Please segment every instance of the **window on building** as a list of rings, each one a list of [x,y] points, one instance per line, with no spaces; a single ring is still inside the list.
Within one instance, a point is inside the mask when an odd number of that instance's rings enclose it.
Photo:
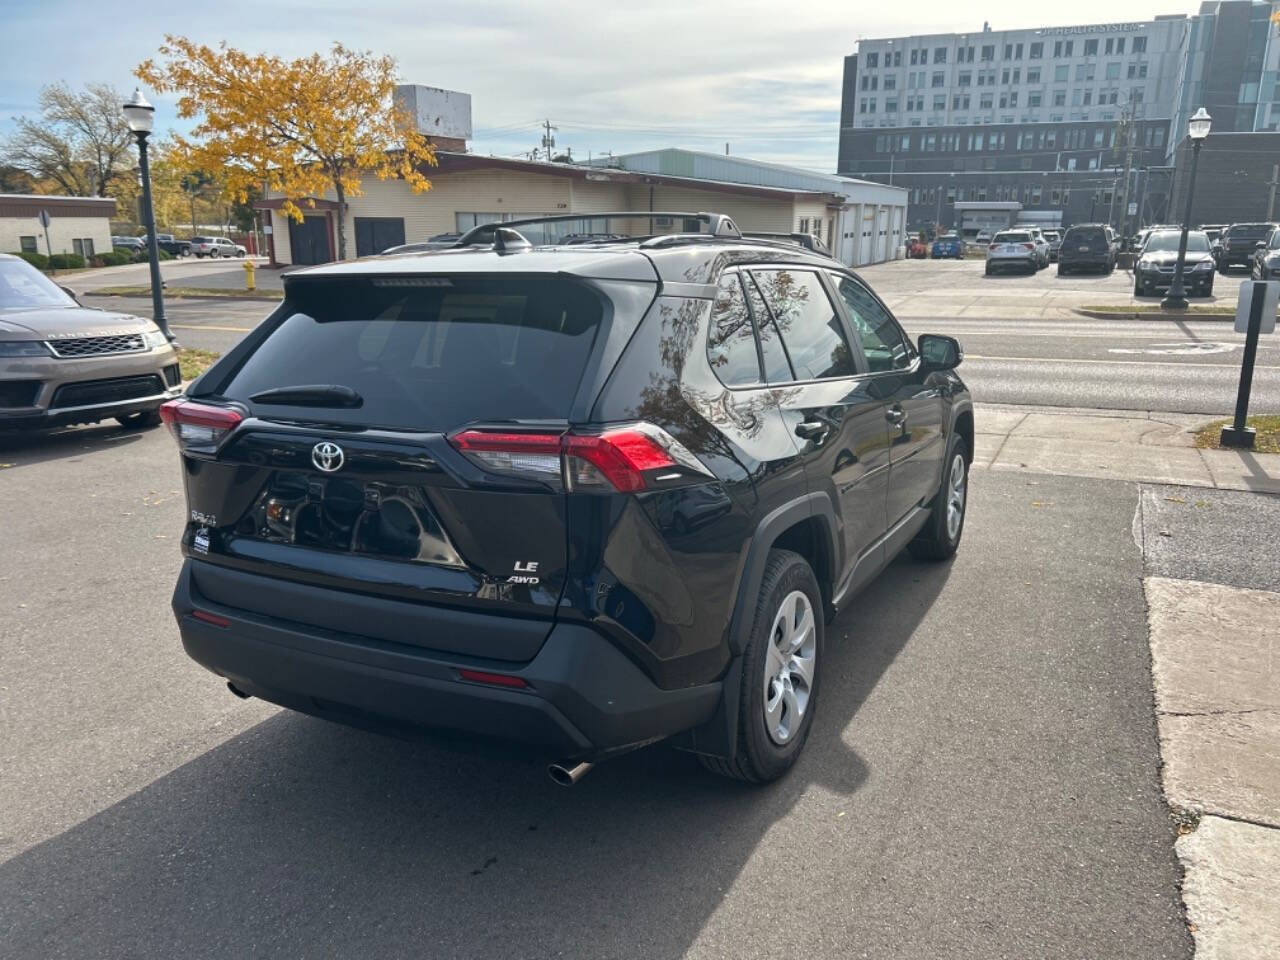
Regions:
[[[936,152],[936,134],[927,134],[922,137],[922,150],[925,152]]]
[[[953,185],[947,188],[945,195],[945,202],[953,205],[956,200],[956,189]]]
[[[20,236],[20,251],[24,253],[38,253],[37,240],[35,236]]]
[[[1091,63],[1077,64],[1075,78],[1077,82],[1091,81],[1095,79],[1095,64]]]
[[[1054,57],[1057,58],[1063,56],[1063,42],[1059,40],[1060,41],[1055,41],[1054,50]]]
[[[866,97],[862,97],[859,101],[859,113],[862,114],[868,113],[867,112],[868,101]]]
[[[1126,38],[1124,37],[1119,37],[1116,41],[1115,53],[1122,54],[1125,52]]]
[[[896,113],[899,109],[899,101],[895,99],[886,99],[885,104],[885,111],[889,113]]]
[[[1084,46],[1084,56],[1096,56],[1098,51],[1098,39],[1090,39],[1085,41]]]
[[[1105,137],[1105,130],[1102,128],[1096,128],[1094,131],[1093,144],[1094,148],[1099,148],[1104,145]]]
[[[934,64],[943,64],[947,62],[947,49],[944,47],[935,48],[933,60]]]
[[[879,76],[872,76],[870,79],[869,89],[873,91],[879,89]],[[885,85],[887,89],[889,87],[894,78],[891,76],[885,76]]]
[[[1009,95],[1009,107],[1014,108],[1018,107],[1018,91],[1012,91]]]
[[[911,148],[911,134],[903,134],[900,138],[900,149],[904,152],[909,152]]]
[[[935,95],[933,101],[933,110],[938,111],[946,110],[946,97],[945,93],[940,95]]]
[[[1027,106],[1030,108],[1039,108],[1042,103],[1042,95],[1039,93],[1031,93],[1028,97],[1028,101]]]
[[[1055,66],[1055,82],[1067,82],[1069,79],[1070,69],[1069,65],[1064,64]]]
[[[1031,201],[1032,205],[1037,206],[1041,205],[1043,196],[1042,191],[1042,187],[1038,186],[1034,186],[1031,191]]]
[[[993,105],[993,94],[989,93],[984,93],[980,95],[980,109],[991,109]]]
[[[1009,85],[1011,77],[1011,72],[1009,68],[1002,69],[1001,78],[1001,83],[1004,85]]]
[[[876,69],[878,66],[878,52],[872,52],[867,54],[866,61],[866,69]]]
[[[1027,82],[1030,84],[1038,84],[1041,80],[1041,72],[1040,68],[1029,68],[1027,71]]]
[[[945,72],[935,72],[932,76],[931,86],[935,88],[945,87]]]
[[[962,71],[957,76],[957,85],[961,87],[967,87],[971,86],[972,74],[970,71]]]
[[[1022,60],[1024,47],[1023,43],[1016,43],[1015,46],[1014,59]]]
[[[84,257],[83,244],[81,238],[74,238],[72,242],[73,254]]]
[[[1043,57],[1044,49],[1044,42],[1032,42],[1029,47],[1029,59],[1040,59]]]
[[[1111,55],[1115,52],[1114,43],[1114,38],[1108,37],[1106,40],[1104,49],[1105,55]]]
[[[874,114],[877,110],[877,98],[871,97],[869,100],[869,112]]]
[[[1111,62],[1106,65],[1105,72],[1105,79],[1110,80],[1118,80],[1120,77],[1122,64],[1118,62]]]
[[[896,75],[886,75],[884,79],[884,89],[887,91],[896,89]]]
[[[994,60],[995,52],[995,45],[984,45],[981,49],[981,60],[984,62],[989,62]]]
[[[1013,58],[1013,45],[1010,43],[1006,43],[1004,46],[1004,59],[1008,60]]]
[[[1057,137],[1057,132],[1052,130],[1047,132],[1045,139],[1045,147],[1050,150],[1056,149]]]
[[[1165,139],[1165,132],[1163,128],[1156,128],[1154,139],[1154,147],[1162,147]]]
[[[1116,105],[1118,102],[1118,91],[1112,90],[1107,93],[1107,102],[1112,105]]]
[[[1089,90],[1085,90],[1083,93],[1082,105],[1086,106],[1090,106],[1092,102],[1092,97],[1093,91]]]
[[[1067,57],[1073,56],[1074,40],[1068,40],[1064,42],[1063,55]]]
[[[1016,85],[1020,83],[1021,75],[1021,68],[1014,68],[1012,76],[1012,83]]]
[[[1144,36],[1138,36],[1133,38],[1132,46],[1131,49],[1133,53],[1145,53],[1147,49],[1147,38]]]
[[[1056,187],[1051,189],[1050,197],[1051,206],[1057,207],[1061,205],[1061,189]]]
[[[1078,106],[1081,104],[1082,90],[1078,88],[1072,89],[1072,95],[1071,106]]]
[[[892,64],[893,67],[900,67],[902,64],[902,50],[897,50],[892,52],[893,63]],[[887,62],[885,66],[888,66]]]

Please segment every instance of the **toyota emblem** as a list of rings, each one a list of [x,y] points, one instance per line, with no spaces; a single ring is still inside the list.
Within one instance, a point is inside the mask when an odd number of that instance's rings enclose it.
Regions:
[[[337,444],[327,441],[316,443],[313,448],[311,459],[316,468],[324,472],[330,473],[335,472],[342,468],[345,460],[344,452]]]

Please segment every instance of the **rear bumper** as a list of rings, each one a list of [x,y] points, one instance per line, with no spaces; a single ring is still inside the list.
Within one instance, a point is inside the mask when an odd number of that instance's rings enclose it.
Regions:
[[[232,682],[240,691],[299,711],[358,726],[399,730],[436,730],[512,742],[558,758],[587,759],[671,736],[704,723],[716,709],[722,688],[719,682],[675,690],[661,690],[623,653],[586,625],[556,623],[536,656],[522,664],[454,657],[245,612],[203,598],[192,580],[192,560],[185,561],[175,590],[173,606],[186,653],[201,665]],[[459,669],[489,670],[520,677],[528,687],[511,689],[462,680]],[[192,616],[198,610],[226,619],[225,628]],[[270,590],[273,580],[263,577],[259,589]]]

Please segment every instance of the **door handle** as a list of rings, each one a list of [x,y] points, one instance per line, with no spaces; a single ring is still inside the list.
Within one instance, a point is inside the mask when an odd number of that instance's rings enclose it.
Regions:
[[[903,426],[907,422],[908,414],[898,406],[887,408],[885,415],[887,420],[891,423],[898,426]]]
[[[795,428],[795,434],[804,439],[819,441],[829,432],[830,428],[828,424],[822,421],[805,421],[798,424]]]

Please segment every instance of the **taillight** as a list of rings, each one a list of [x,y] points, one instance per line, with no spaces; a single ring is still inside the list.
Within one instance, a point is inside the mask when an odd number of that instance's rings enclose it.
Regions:
[[[1001,244],[995,243],[994,242],[990,244],[989,249],[995,251],[993,250],[997,250],[1000,245]]]
[[[204,404],[182,399],[165,402],[160,409],[160,416],[182,448],[207,452],[214,451],[225,436],[243,420],[239,412],[233,409]]]
[[[1035,244],[1031,242],[1028,242],[1021,245],[1028,250],[1035,250],[1036,248]]]
[[[654,425],[643,423],[613,427],[597,433],[572,433],[556,434],[477,429],[467,429],[450,438],[453,445],[484,468],[499,473],[562,483],[570,492],[633,492],[673,485],[681,481],[710,478],[712,473],[675,439]]]

